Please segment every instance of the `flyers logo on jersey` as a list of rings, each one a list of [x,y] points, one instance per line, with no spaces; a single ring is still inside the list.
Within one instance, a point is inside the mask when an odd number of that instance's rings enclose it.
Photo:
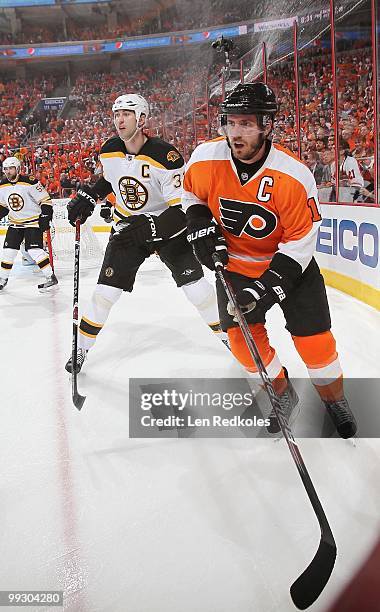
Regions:
[[[174,150],[172,150],[167,153],[167,160],[174,163],[174,162],[180,158],[180,154],[176,151]]]
[[[265,238],[271,234],[276,228],[277,224],[277,219],[276,215],[262,206],[256,203],[231,200],[223,198],[219,198],[221,223],[226,230],[235,236],[239,237],[244,233],[252,238],[261,239]]]

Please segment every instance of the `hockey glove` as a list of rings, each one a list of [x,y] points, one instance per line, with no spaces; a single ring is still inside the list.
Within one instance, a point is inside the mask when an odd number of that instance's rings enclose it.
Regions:
[[[117,223],[116,230],[111,239],[113,241],[120,247],[127,248],[134,246],[140,246],[146,243],[152,242],[158,237],[157,234],[156,217],[147,213],[131,216],[127,220]]]
[[[196,258],[203,265],[212,270],[216,269],[215,268],[212,256],[216,252],[219,256],[224,266],[228,264],[228,259],[227,244],[219,226],[213,221],[211,211],[203,205],[194,205],[187,210],[187,240],[192,247]]]
[[[67,206],[68,214],[68,219],[71,225],[75,227],[75,221],[79,218],[82,225],[92,213],[95,207],[97,198],[98,197],[94,190],[87,186],[81,186],[78,190],[76,196],[70,200]]]
[[[170,239],[184,232],[186,227],[186,221],[184,213],[180,207],[173,206],[158,215],[155,215],[147,213],[131,216],[127,219],[118,223],[116,227],[116,231],[111,238],[122,247],[139,246]]]
[[[266,312],[276,303],[280,303],[287,297],[289,285],[278,272],[268,268],[259,279],[253,281],[252,286],[243,289],[236,292],[236,298],[243,314],[246,314],[256,309],[262,314]],[[228,302],[227,309],[228,313],[235,318],[235,310],[232,304]]]
[[[50,227],[50,222],[51,224],[53,214],[53,210],[52,205],[50,205],[44,204],[46,205],[41,205],[41,213],[38,220],[39,229],[43,232],[47,231]]]
[[[112,207],[113,207],[112,203],[107,200],[101,204],[100,215],[100,217],[104,219],[109,224],[112,220]]]

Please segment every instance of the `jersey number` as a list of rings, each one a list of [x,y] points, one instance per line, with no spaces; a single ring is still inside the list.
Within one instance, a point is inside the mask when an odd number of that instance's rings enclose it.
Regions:
[[[312,197],[308,199],[307,203],[309,208],[310,208],[312,217],[312,221],[315,222],[321,221],[322,218],[320,213],[318,207],[317,203],[314,197]]]
[[[182,185],[182,180],[181,174],[176,174],[173,176],[174,186],[176,188],[180,188]]]

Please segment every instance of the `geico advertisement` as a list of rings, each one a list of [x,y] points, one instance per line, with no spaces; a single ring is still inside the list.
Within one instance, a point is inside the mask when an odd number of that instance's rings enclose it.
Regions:
[[[376,288],[380,288],[379,244],[380,208],[330,205],[322,205],[323,220],[319,230],[316,249],[318,262],[321,267],[335,271],[370,285]]]

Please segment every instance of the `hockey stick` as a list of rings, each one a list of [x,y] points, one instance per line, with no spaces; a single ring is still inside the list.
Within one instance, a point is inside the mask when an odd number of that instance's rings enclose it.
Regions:
[[[310,564],[291,586],[290,591],[293,602],[299,609],[304,610],[315,602],[325,587],[331,575],[335,562],[337,551],[335,540],[326,516],[311,479],[305,465],[299,449],[283,413],[280,403],[261,358],[250,329],[237,301],[235,293],[229,281],[226,277],[223,264],[215,252],[213,259],[215,266],[216,274],[222,285],[230,302],[234,308],[237,321],[252,358],[256,365],[263,384],[281,428],[283,434],[319,523],[321,533],[321,537],[318,549]]]
[[[52,246],[51,233],[50,228],[46,230],[46,238],[48,247],[48,251],[49,255],[50,265],[52,269],[53,274],[55,274],[54,265],[53,253]]]
[[[77,219],[75,225],[75,240],[74,263],[74,278],[73,301],[73,321],[72,344],[72,400],[75,406],[80,411],[86,398],[86,397],[79,394],[77,384],[77,358],[78,336],[78,312],[79,290],[79,273],[80,251],[80,219]]]

